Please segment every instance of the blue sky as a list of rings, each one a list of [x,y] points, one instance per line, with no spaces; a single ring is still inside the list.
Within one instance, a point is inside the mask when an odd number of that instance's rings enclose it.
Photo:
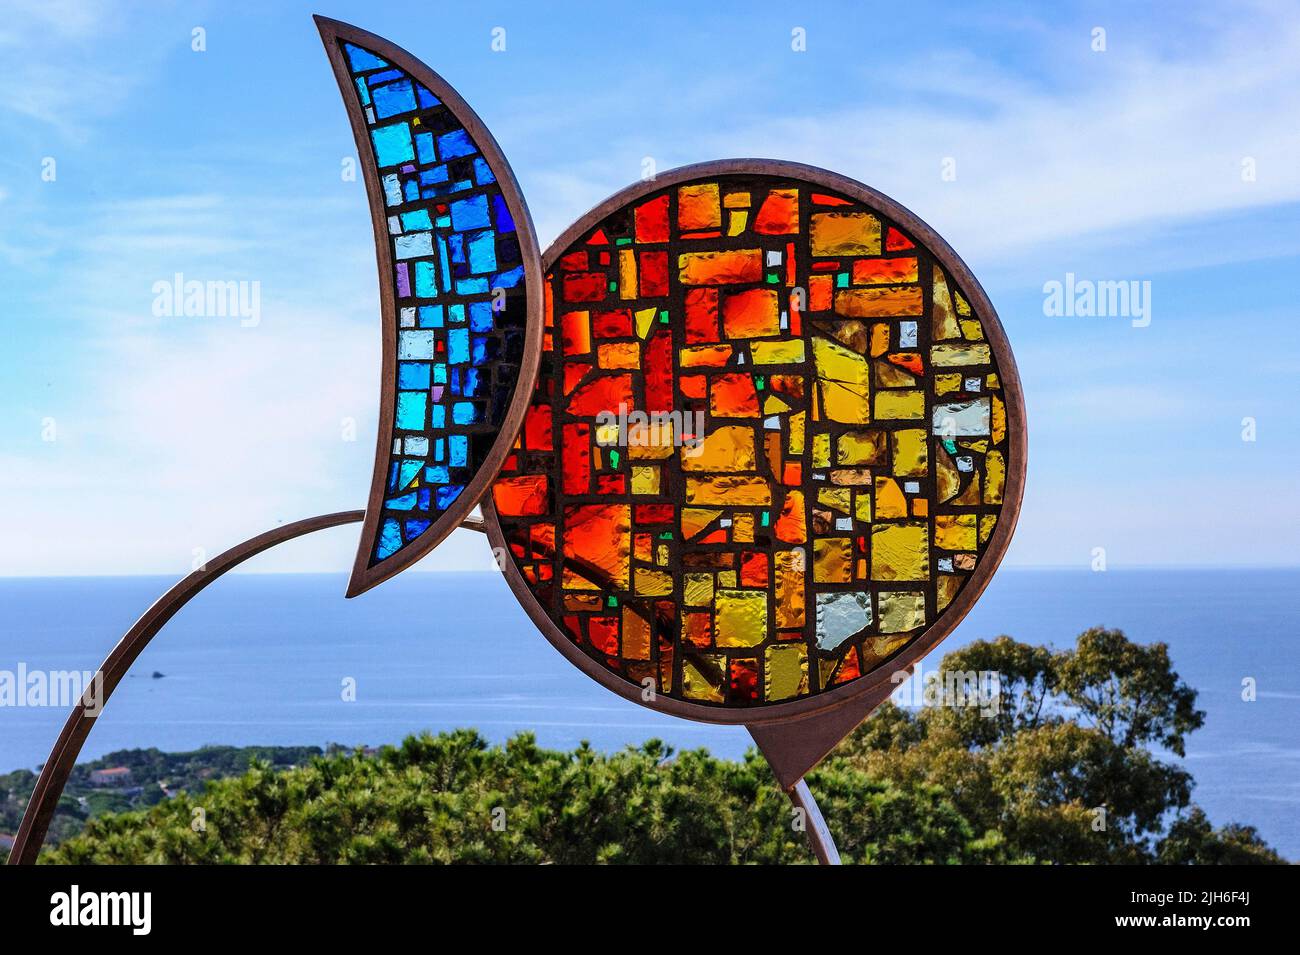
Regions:
[[[0,42],[6,89],[0,108],[0,253],[5,337],[0,356],[0,495],[5,503],[0,574],[186,572],[198,547],[212,554],[277,522],[365,504],[378,396],[378,299],[364,187],[339,175],[353,148],[343,109],[309,14],[319,11],[395,39],[452,81],[493,130],[520,179],[544,246],[590,205],[639,177],[647,156],[659,167],[748,154],[820,164],[882,189],[929,221],[981,276],[1015,347],[1029,403],[1030,462],[1026,501],[1009,564],[1086,566],[1101,546],[1110,565],[1297,565],[1300,542],[1296,401],[1300,370],[1300,14],[1283,4],[1183,4],[1175,15],[1118,4],[745,4],[743,16],[698,3],[618,4],[433,3],[125,4],[6,0]],[[191,279],[259,281],[262,320],[154,317],[152,285],[179,272]],[[1151,320],[1045,316],[1043,284],[1066,277],[1151,282]],[[357,532],[347,527],[260,557],[250,570],[346,570]],[[461,531],[421,568],[489,567],[482,539]],[[506,50],[491,50],[493,27],[505,28]],[[1254,418],[1258,439],[1242,441],[1242,419]],[[205,30],[206,51],[191,50],[193,28]],[[806,32],[806,51],[791,49],[796,27]],[[356,419],[356,441],[343,440],[345,418]],[[1095,27],[1105,29],[1105,52],[1093,50]]]

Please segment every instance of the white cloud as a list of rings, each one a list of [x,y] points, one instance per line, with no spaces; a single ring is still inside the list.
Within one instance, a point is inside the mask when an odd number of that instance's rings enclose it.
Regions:
[[[1253,7],[1246,15],[1234,7],[1207,12],[1196,26],[1196,44],[1175,55],[1156,46],[1166,39],[1163,31],[1111,30],[1110,52],[1093,54],[1077,26],[1036,29],[1051,66],[1030,77],[967,52],[940,52],[911,63],[894,63],[884,78],[878,68],[838,78],[833,94],[802,113],[776,110],[757,93],[733,101],[730,122],[712,122],[707,111],[693,109],[657,129],[672,165],[743,154],[794,159],[840,171],[890,194],[918,213],[979,267],[1021,259],[1051,241],[1069,262],[1069,242],[1085,237],[1155,229],[1206,216],[1300,201],[1300,126],[1289,119],[1300,114],[1300,23],[1289,8]],[[540,223],[571,220],[583,210],[569,205],[574,194],[603,196],[636,178],[627,163],[628,144],[616,140],[591,147],[610,159],[587,164],[582,178],[553,193],[539,188],[533,205]],[[677,77],[656,99],[692,104],[696,73]],[[574,175],[566,156],[565,165],[540,176],[547,185]],[[939,165],[946,156],[956,160],[957,180],[942,182]],[[1257,181],[1242,181],[1242,161],[1254,158]],[[1204,248],[1183,248],[1182,264],[1207,254]],[[698,127],[681,136],[681,123]]]

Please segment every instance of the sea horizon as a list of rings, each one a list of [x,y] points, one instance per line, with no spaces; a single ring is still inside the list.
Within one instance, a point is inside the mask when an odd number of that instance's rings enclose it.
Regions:
[[[417,732],[473,727],[494,743],[530,730],[543,746],[569,750],[585,739],[606,752],[659,737],[680,750],[703,747],[724,758],[739,758],[752,743],[743,729],[677,720],[624,701],[586,679],[537,634],[498,573],[442,570],[406,574],[354,600],[343,600],[344,573],[231,573],[186,607],[146,649],[109,703],[80,756],[84,762],[116,750],[152,747],[175,753],[209,745],[383,745]],[[1117,627],[1139,643],[1165,641],[1179,675],[1196,690],[1207,725],[1189,736],[1184,764],[1198,783],[1192,795],[1214,822],[1252,825],[1287,858],[1300,859],[1300,673],[1293,636],[1300,617],[1300,567],[1112,567],[1105,572],[1028,565],[1003,567],[965,621],[921,666],[933,670],[944,653],[969,642],[1006,633],[1024,642],[1062,648],[1088,626]],[[136,575],[0,577],[0,597],[8,611],[0,630],[0,669],[93,670],[130,625],[177,576]],[[66,717],[65,707],[0,708],[0,771],[34,767],[43,761]],[[1241,680],[1256,680],[1255,702],[1242,700]],[[355,680],[356,701],[343,702],[342,681]]]

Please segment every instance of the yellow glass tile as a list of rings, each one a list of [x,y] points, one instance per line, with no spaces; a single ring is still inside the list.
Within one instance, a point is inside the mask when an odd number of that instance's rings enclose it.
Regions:
[[[907,516],[907,500],[898,482],[892,478],[883,476],[875,478],[875,503],[876,515],[878,519],[884,519],[903,518]]]
[[[955,302],[957,313],[962,316],[967,316],[971,315],[971,308],[967,301],[959,291],[954,291],[953,295]]]
[[[872,579],[879,581],[911,581],[929,579],[929,544],[926,523],[873,524],[871,540]],[[876,505],[879,511],[879,495]]]
[[[824,380],[819,382],[820,412],[827,420],[852,424],[865,424],[871,422],[871,415],[867,389],[864,382],[862,387],[844,385],[838,382]]]
[[[632,466],[631,487],[631,493],[635,495],[657,495],[660,491],[660,467],[653,465]]]
[[[994,445],[999,444],[1006,438],[1007,420],[1005,404],[999,396],[993,394],[991,411],[992,427],[992,438]]]
[[[971,477],[966,487],[959,496],[953,499],[952,503],[956,505],[963,505],[976,506],[981,503],[981,495],[980,490],[981,484],[979,472],[975,472]]]
[[[974,550],[977,546],[976,514],[942,514],[934,516],[934,546],[947,550]]]
[[[670,554],[669,547],[666,543],[660,543],[657,548],[656,555],[656,563],[660,566],[667,566]]]
[[[721,588],[735,588],[737,584],[736,576],[736,572],[731,570],[719,571],[717,574],[717,585]]]
[[[936,466],[936,490],[937,500],[941,503],[946,503],[959,493],[961,481],[960,474],[947,452],[939,441],[935,443]]]
[[[1006,476],[1004,458],[1001,452],[995,450],[989,452],[985,459],[985,466],[986,480],[983,498],[985,504],[1002,504]]]
[[[963,578],[955,575],[940,574],[936,584],[936,598],[938,611],[943,612],[960,589]]]
[[[728,222],[727,235],[731,237],[742,235],[746,229],[748,221],[748,212],[745,210],[733,210],[728,213]]]
[[[959,338],[962,332],[955,314],[948,286],[941,267],[936,264],[933,268],[933,298],[931,320],[931,333],[933,341],[941,341]]]
[[[598,345],[598,365],[604,369],[638,369],[641,365],[640,345],[636,342],[617,342]]]
[[[778,551],[774,554],[775,578],[775,620],[778,629],[802,628],[805,624],[806,603],[805,590],[806,558],[802,547],[793,550]]]
[[[700,607],[711,606],[714,594],[714,579],[712,573],[686,573],[684,577],[684,604],[689,607]]]
[[[790,406],[785,401],[773,394],[769,394],[764,400],[762,408],[765,416],[777,415],[790,410]]]
[[[562,572],[562,590],[600,590],[599,586],[587,577],[578,573],[566,565]]]
[[[805,695],[808,691],[808,668],[806,647],[799,643],[785,643],[770,646],[765,650],[764,671],[764,696],[769,703]]]
[[[678,223],[681,230],[686,231],[716,229],[721,225],[720,199],[718,183],[702,183],[682,186],[678,191]]]
[[[789,433],[788,450],[792,456],[800,456],[804,453],[805,441],[805,432],[806,412],[799,412],[791,415],[788,424]]]
[[[830,466],[830,449],[831,437],[829,433],[815,433],[813,437],[812,458],[813,467],[822,468]]]
[[[890,338],[890,325],[886,323],[876,323],[871,326],[870,339],[870,353],[872,357],[879,357],[889,350]]]
[[[651,627],[647,619],[626,603],[622,609],[622,640],[621,653],[624,658],[635,660],[650,660]]]
[[[696,536],[723,513],[721,509],[688,508],[682,508],[681,517],[681,529],[684,539],[688,540]]]
[[[696,505],[753,506],[771,506],[771,489],[766,479],[759,477],[735,476],[717,476],[709,478],[686,477],[686,503]]]
[[[680,457],[682,469],[688,471],[728,472],[739,471],[754,471],[756,466],[753,429],[742,425],[729,425],[716,428],[704,437],[703,441],[693,446],[683,447]]]
[[[840,512],[846,515],[850,514],[851,509],[852,489],[848,487],[823,487],[818,490],[817,500],[823,506]]]
[[[814,580],[819,583],[849,583],[852,578],[852,538],[818,538],[813,541]]]
[[[884,634],[900,633],[916,629],[925,625],[925,596],[924,592],[906,591],[882,591],[877,596],[877,603],[879,614],[879,630]]]
[[[963,337],[968,341],[984,341],[984,336],[981,323],[977,320],[969,319],[971,320],[960,320],[960,325]]]
[[[892,470],[895,475],[913,477],[925,476],[928,472],[927,437],[925,429],[901,429],[891,433],[890,440],[892,452]]]
[[[925,393],[920,390],[909,390],[905,391],[878,391],[875,396],[874,412],[876,420],[916,420],[923,419],[925,414]]]
[[[838,314],[852,318],[868,318],[921,315],[923,308],[923,289],[918,286],[872,287],[839,289],[834,296],[834,309]]]
[[[996,526],[998,518],[997,515],[981,515],[979,525],[979,538],[980,544],[986,543],[991,536]]]
[[[632,249],[621,249],[619,253],[619,292],[621,300],[632,300],[639,297],[636,260],[635,253]]]
[[[667,572],[638,567],[634,571],[634,592],[640,596],[670,596],[673,591],[673,575]]]
[[[985,385],[988,390],[995,391],[1000,389],[1000,382],[997,373],[989,373],[985,379]]]
[[[720,647],[750,647],[761,643],[767,638],[767,623],[768,595],[766,591],[735,590],[717,590],[715,598],[715,620],[714,624],[715,644]]]
[[[787,364],[800,363],[805,360],[805,343],[803,339],[795,339],[782,341],[763,341],[757,340],[750,343],[750,350],[753,362],[757,364]]]
[[[991,354],[990,347],[986,344],[982,345],[974,344],[969,345],[946,344],[931,346],[931,363],[938,367],[948,367],[968,365],[988,365],[991,361]]]
[[[723,681],[720,679],[715,682],[707,678],[690,658],[683,660],[682,673],[682,693],[685,697],[696,700],[722,703],[725,697],[722,687]],[[715,660],[718,673],[726,674],[725,658],[720,655],[708,655]]]
[[[674,433],[674,424],[672,420],[652,417],[647,421],[629,421],[627,427],[627,457],[632,460],[661,460],[672,456],[677,450]]]
[[[880,221],[873,215],[862,212],[830,213],[816,213],[811,216],[809,233],[811,253],[814,257],[831,256],[872,256],[880,254]]]
[[[751,513],[738,514],[733,518],[732,533],[732,540],[737,543],[752,543],[754,539],[754,518]]]
[[[836,444],[836,463],[842,465],[875,465],[884,463],[887,455],[887,436],[885,432],[877,430],[848,431],[838,437]]]
[[[942,373],[934,376],[936,395],[941,395],[961,391],[963,387],[963,376],[959,373]]]
[[[867,523],[872,522],[872,498],[869,492],[860,490],[855,493],[854,499],[855,509],[855,515],[858,520]]]
[[[635,312],[635,326],[638,337],[645,339],[655,322],[656,316],[658,311],[657,307],[647,307],[649,308],[640,309]]]

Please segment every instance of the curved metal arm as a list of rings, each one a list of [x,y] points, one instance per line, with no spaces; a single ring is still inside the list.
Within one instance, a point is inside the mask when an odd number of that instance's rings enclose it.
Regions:
[[[363,520],[364,511],[356,510],[323,515],[287,524],[263,533],[224,552],[174,585],[143,614],[106,657],[97,674],[100,684],[94,712],[88,714],[85,699],[75,706],[41,771],[12,846],[8,864],[31,864],[35,861],[70,773],[99,713],[115,688],[149,642],[186,603],[227,571],[256,555],[279,544],[316,531]]]

